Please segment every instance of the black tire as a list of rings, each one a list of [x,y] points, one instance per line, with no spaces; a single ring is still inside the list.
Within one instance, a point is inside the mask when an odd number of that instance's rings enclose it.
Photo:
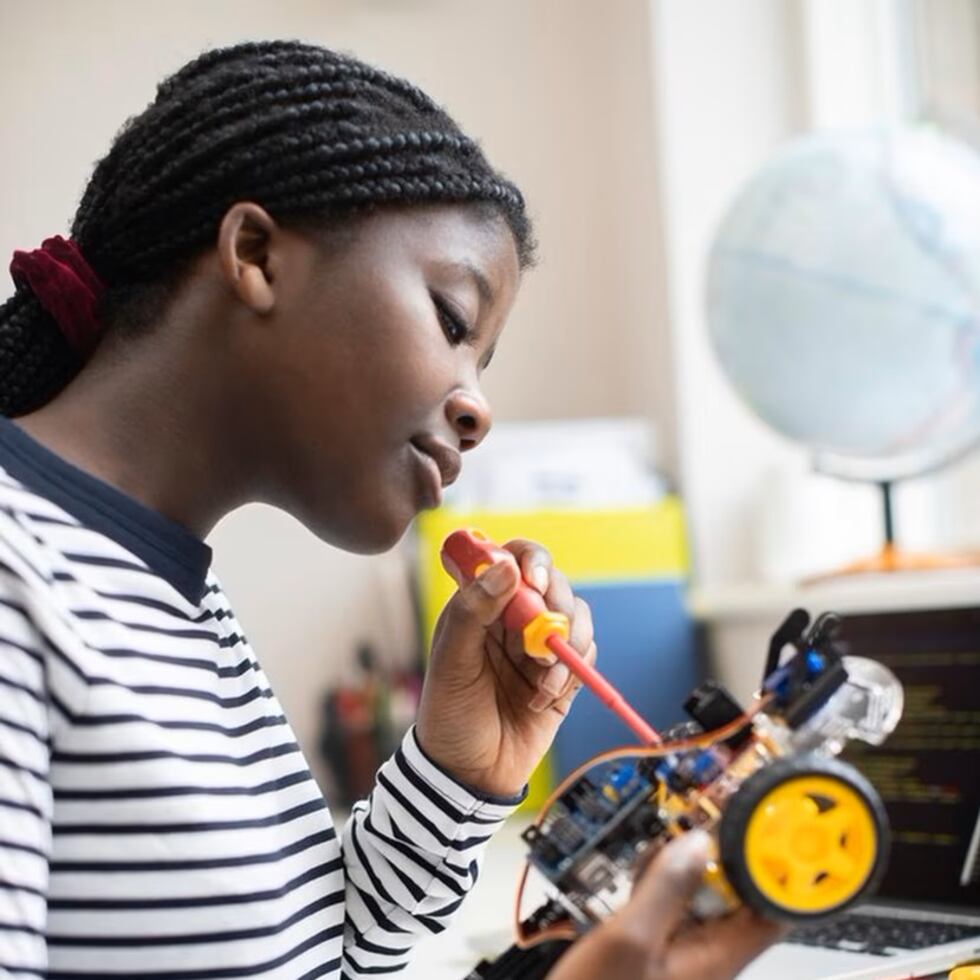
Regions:
[[[725,874],[738,895],[747,906],[767,918],[790,923],[813,922],[836,914],[877,888],[886,868],[890,836],[884,807],[875,789],[853,766],[832,758],[810,755],[779,759],[750,776],[727,802],[719,829],[719,850]],[[855,882],[845,882],[840,888],[850,891],[830,904],[816,908],[794,906],[790,898],[784,903],[765,891],[765,887],[753,875],[747,853],[747,839],[750,822],[765,798],[772,792],[797,780],[805,780],[813,777],[821,777],[848,789],[852,805],[856,796],[871,824],[873,855],[869,867],[855,873]],[[799,790],[801,798],[810,797],[820,809],[818,817],[833,812],[836,802],[821,794],[807,792],[806,784],[802,783]],[[848,842],[846,831],[836,842],[837,849],[843,851]],[[817,887],[827,873],[818,872],[811,887]],[[856,862],[860,870],[869,860],[865,854]],[[772,874],[772,880],[778,879],[778,874]]]

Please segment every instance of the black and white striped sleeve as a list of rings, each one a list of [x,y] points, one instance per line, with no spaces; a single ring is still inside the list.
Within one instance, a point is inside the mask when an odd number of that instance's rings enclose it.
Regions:
[[[49,687],[49,665],[43,640],[31,616],[29,588],[16,571],[17,558],[0,542],[0,819],[0,969],[1,974],[43,975],[47,967],[45,932],[51,837],[52,793],[49,781],[50,744],[59,700]]]
[[[392,758],[380,770],[370,799],[356,804],[344,831],[343,851],[346,870],[346,916],[344,938],[344,976],[350,979],[398,972],[407,963],[413,944],[422,936],[443,931],[476,880],[485,845],[519,801],[493,801],[478,797],[455,781],[424,755],[411,729]]]

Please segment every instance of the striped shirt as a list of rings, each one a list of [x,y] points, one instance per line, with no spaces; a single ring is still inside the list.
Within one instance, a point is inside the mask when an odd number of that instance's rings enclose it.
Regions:
[[[476,879],[482,848],[514,803],[477,797],[424,757],[412,731],[380,771],[371,797],[357,805],[339,836],[304,758],[210,566],[210,549],[187,531],[47,451],[8,420],[0,422],[0,975],[155,979],[249,978],[373,977],[399,971],[418,937],[442,931]]]

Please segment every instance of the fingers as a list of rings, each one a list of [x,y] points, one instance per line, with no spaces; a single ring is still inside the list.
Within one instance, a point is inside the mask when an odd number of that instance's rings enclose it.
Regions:
[[[553,577],[557,574],[554,569],[552,558],[548,550],[536,542],[524,539],[512,539],[502,547],[513,554],[519,565],[524,582],[529,584],[544,597],[549,608],[564,611],[549,603],[548,592],[551,587]],[[556,658],[552,655],[536,658],[535,668],[555,664]],[[524,655],[523,643],[510,642],[507,647],[508,651],[514,650],[516,656],[520,657]],[[540,676],[540,671],[536,669],[532,672],[536,680]]]
[[[570,620],[574,617],[576,611],[575,604],[575,598],[570,584],[566,576],[560,571],[552,569],[550,573],[549,584],[544,596],[546,604],[549,608],[568,616]]]
[[[517,563],[507,558],[494,563],[471,582],[462,582],[459,589],[446,606],[438,627],[438,635],[434,638],[433,649],[448,641],[454,649],[469,640],[480,647],[483,641],[486,629],[498,619],[516,591],[520,580]],[[447,571],[458,573],[458,569],[448,567],[453,564],[446,559]]]
[[[569,618],[571,646],[591,664],[596,658],[591,611],[586,603],[575,596],[566,576],[553,568],[551,554],[536,542],[515,538],[502,547],[514,558],[514,568],[519,569],[521,579],[542,594],[549,609],[562,613]],[[507,657],[528,684],[528,707],[537,713],[554,707],[563,716],[581,684],[556,657],[532,658],[525,653],[522,636],[518,632],[502,631],[498,623],[493,628],[501,632],[498,641]],[[487,570],[482,578],[466,586],[455,564],[443,553],[443,565],[461,586],[458,596],[453,599],[439,625],[439,641],[443,641],[442,632],[462,617],[486,629],[500,615],[519,583],[507,578],[502,600],[488,593],[487,577],[505,574]]]
[[[565,664],[554,658],[549,662],[537,657],[531,657],[525,654],[522,635],[515,633],[508,633],[505,638],[504,648],[513,663],[538,692],[528,703],[532,711],[540,712],[564,702],[561,706],[560,715],[566,713],[575,694],[581,686],[581,682],[573,675]],[[595,663],[597,653],[593,638],[593,627],[591,613],[585,600],[572,596],[563,575],[553,571],[553,582],[561,581],[559,588],[568,589],[567,598],[558,600],[565,606],[570,601],[572,611],[569,616],[571,645],[586,660],[591,664]]]
[[[597,653],[594,641],[594,631],[591,610],[587,603],[579,597],[573,597],[573,612],[570,618],[570,644],[581,656],[591,664],[595,663]],[[581,686],[581,682],[571,674],[568,667],[563,664],[557,664],[551,670],[553,677],[547,689],[556,691],[555,698],[561,698],[570,692],[575,693]]]
[[[689,902],[702,883],[705,865],[715,851],[711,839],[704,831],[694,830],[669,843],[654,859],[635,887],[632,899],[624,909],[620,926],[636,939],[646,934],[650,954],[669,963],[668,975],[682,977],[710,977],[722,980],[736,976],[746,964],[779,938],[784,930],[778,925],[762,919],[747,909],[741,908],[731,915],[677,931],[686,919]]]
[[[590,607],[582,598],[575,596],[573,600],[573,611],[570,617],[570,635],[569,639],[572,646],[582,654],[593,644],[594,630],[592,615]]]
[[[624,909],[620,925],[639,939],[644,937],[651,950],[662,949],[687,915],[688,903],[701,883],[705,866],[712,852],[711,839],[703,830],[692,830],[666,845],[651,863],[649,868],[636,885],[631,899]]]
[[[765,919],[746,908],[742,908],[726,918],[710,923],[704,927],[706,938],[705,944],[719,949],[719,956],[734,975],[775,942],[782,938],[788,930],[783,926]]]
[[[515,539],[506,543],[503,547],[514,555],[525,581],[547,598],[547,592],[549,587],[553,569],[553,563],[550,553],[542,546],[535,542],[523,539]]]
[[[576,676],[570,676],[565,686],[549,706],[563,717],[568,713],[572,703],[583,685],[581,681]],[[583,656],[583,660],[591,665],[595,664],[597,657],[597,647],[593,641]]]
[[[752,960],[784,935],[786,928],[778,924],[764,919],[743,907],[729,916],[700,925],[678,939],[672,952],[671,959],[678,976],[709,976],[721,978],[734,977]]]
[[[548,707],[557,707],[562,715],[566,714],[573,698],[581,686],[581,682],[573,675],[565,664],[558,662],[548,668],[540,681],[541,697],[531,706],[536,710],[543,710]],[[597,656],[597,650],[593,639],[594,633],[591,611],[587,603],[579,597],[573,597],[569,588],[568,593],[571,602],[570,629],[569,639],[572,646],[588,663],[594,664]],[[566,601],[565,597],[559,597],[559,601]],[[559,573],[555,573],[556,580]]]

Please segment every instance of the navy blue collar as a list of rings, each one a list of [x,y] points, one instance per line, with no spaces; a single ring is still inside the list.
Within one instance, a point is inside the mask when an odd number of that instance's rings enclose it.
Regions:
[[[88,527],[105,535],[135,555],[191,602],[198,604],[206,591],[206,579],[212,556],[211,549],[187,529],[64,460],[37,442],[8,418],[0,418],[0,466],[27,488],[50,500]]]

